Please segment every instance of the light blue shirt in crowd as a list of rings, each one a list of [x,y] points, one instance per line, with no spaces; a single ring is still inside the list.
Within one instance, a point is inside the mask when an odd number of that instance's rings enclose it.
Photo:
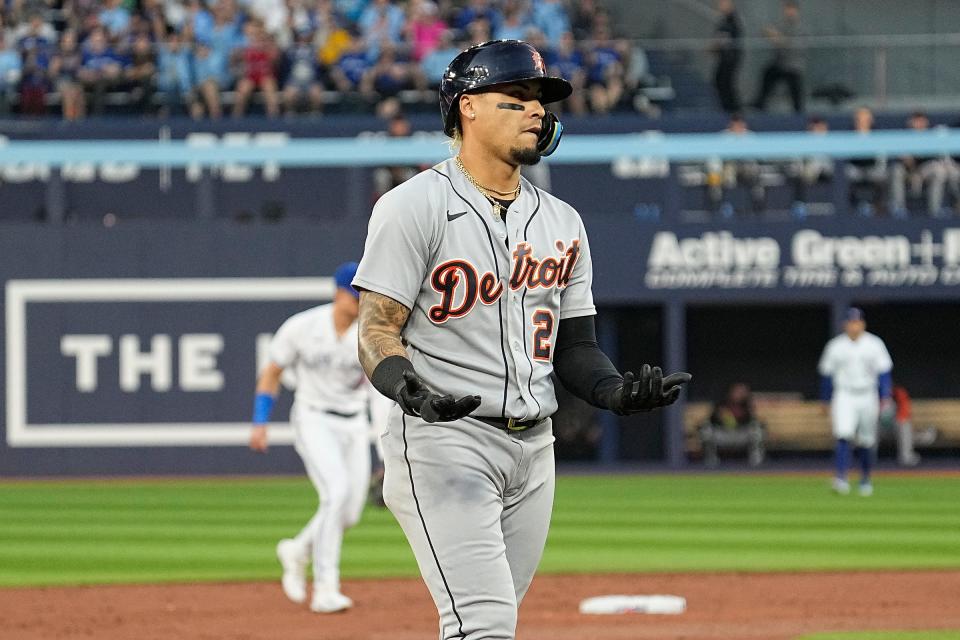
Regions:
[[[0,88],[5,89],[16,85],[17,80],[19,79],[22,68],[22,62],[19,53],[15,50],[0,50]]]
[[[122,32],[128,28],[131,17],[127,9],[122,6],[118,6],[114,8],[101,11],[98,17],[100,23],[108,30],[111,35],[116,35]]]
[[[187,48],[181,47],[174,52],[166,44],[162,44],[158,47],[157,64],[157,85],[160,90],[167,91],[175,89],[183,93],[189,92],[193,86],[191,68],[191,54]]]
[[[535,25],[544,35],[548,42],[555,45],[559,42],[563,33],[571,30],[569,18],[562,3],[558,2],[547,2],[539,0],[534,3],[533,10],[533,20]]]

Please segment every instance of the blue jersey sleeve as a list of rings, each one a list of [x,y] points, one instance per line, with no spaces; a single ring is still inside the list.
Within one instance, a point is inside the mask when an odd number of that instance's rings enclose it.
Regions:
[[[878,386],[879,394],[881,399],[886,399],[892,397],[892,373],[888,371],[888,372],[881,374],[878,379]]]
[[[832,381],[832,377],[830,376],[820,375],[820,399],[824,401],[831,401],[833,389]]]

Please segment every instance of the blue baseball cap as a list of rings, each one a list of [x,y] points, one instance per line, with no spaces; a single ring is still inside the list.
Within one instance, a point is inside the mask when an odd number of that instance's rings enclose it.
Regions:
[[[861,321],[865,321],[865,315],[862,309],[855,307],[850,307],[846,312],[844,316],[845,322]]]
[[[334,277],[337,288],[346,289],[355,297],[359,298],[359,293],[351,284],[357,273],[358,263],[354,262],[347,262],[338,266],[335,272]]]

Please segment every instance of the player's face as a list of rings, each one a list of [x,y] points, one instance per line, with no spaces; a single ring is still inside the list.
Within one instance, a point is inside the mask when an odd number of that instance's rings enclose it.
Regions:
[[[489,148],[500,158],[512,164],[523,165],[532,165],[540,161],[540,155],[537,149],[537,142],[545,110],[540,102],[540,84],[532,80],[500,86],[477,96],[477,121],[481,126],[477,132],[485,139]]]
[[[866,325],[864,321],[860,320],[852,320],[845,323],[845,332],[852,340],[856,340],[858,338],[864,333]]]
[[[353,295],[350,291],[342,288],[337,288],[334,297],[334,305],[342,312],[346,314],[349,318],[354,319],[358,317],[359,313],[359,299]]]

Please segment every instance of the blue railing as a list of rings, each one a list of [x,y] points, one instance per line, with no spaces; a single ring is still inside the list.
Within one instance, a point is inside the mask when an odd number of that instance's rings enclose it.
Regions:
[[[146,167],[177,167],[217,165],[225,163],[273,163],[285,167],[376,166],[437,162],[450,156],[451,152],[445,137],[427,135],[401,139],[290,139],[271,144],[235,146],[216,141],[200,146],[181,140],[159,141],[117,141],[95,140],[54,141],[9,141],[0,146],[0,165],[36,163],[57,167],[78,163],[134,163]],[[551,163],[562,164],[603,163],[622,158],[654,158],[677,161],[722,158],[784,159],[808,156],[826,156],[844,158],[913,155],[960,155],[960,129],[941,128],[924,132],[882,130],[866,135],[850,132],[815,134],[803,132],[734,134],[726,133],[698,134],[667,134],[647,132],[633,134],[569,135],[565,137],[558,152],[549,158]]]

